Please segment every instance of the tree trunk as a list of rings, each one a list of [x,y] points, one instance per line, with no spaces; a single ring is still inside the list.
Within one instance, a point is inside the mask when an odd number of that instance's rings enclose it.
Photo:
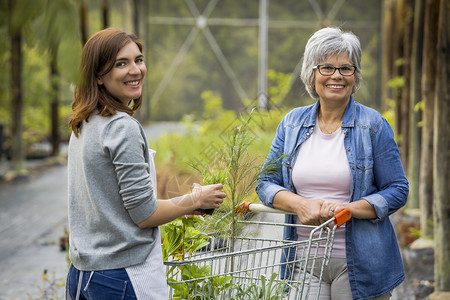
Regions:
[[[419,179],[421,144],[421,128],[418,123],[421,121],[421,110],[416,108],[417,104],[422,100],[421,93],[422,58],[423,52],[423,36],[425,0],[415,0],[414,11],[414,32],[412,42],[411,69],[411,90],[410,97],[409,148],[408,178],[410,185],[410,190],[408,200],[408,208],[416,209],[419,208]]]
[[[57,49],[54,49],[51,53],[50,75],[51,81],[52,92],[51,109],[51,139],[52,151],[51,155],[55,156],[59,155],[60,151],[60,145],[59,122],[59,105],[60,101],[59,96],[59,74],[57,66]]]
[[[394,36],[392,41],[393,45],[393,70],[392,77],[393,79],[403,77],[403,72],[404,66],[400,62],[403,57],[404,52],[403,49],[404,45],[405,23],[405,0],[395,0],[394,6],[395,8],[395,16],[394,20],[395,24],[393,28]],[[395,85],[393,93],[393,98],[395,101],[395,106],[394,131],[397,138],[397,141],[400,146],[400,149],[402,149],[403,139],[403,132],[401,131],[402,115],[401,113],[403,104],[402,101],[402,95],[403,87],[399,85]]]
[[[9,19],[9,31],[11,47],[11,69],[10,73],[11,83],[11,144],[11,149],[10,151],[12,163],[12,171],[19,174],[25,172],[25,154],[22,137],[23,133],[23,126],[22,122],[23,108],[22,83],[22,36],[19,28],[12,28],[12,22],[11,17]],[[14,9],[14,0],[9,0],[9,6],[10,16],[11,16]]]
[[[139,10],[140,1],[138,0],[134,0],[133,3],[134,12],[133,15],[133,22],[134,32],[139,38],[140,34],[140,17],[139,13],[140,9]]]
[[[147,1],[133,0],[133,22],[134,32],[144,43],[144,54],[146,57],[149,55],[148,50],[148,40],[146,35],[147,33],[146,31],[148,26],[147,22],[148,16],[148,5]],[[148,121],[148,107],[147,98],[149,98],[149,94],[146,89],[143,89],[142,102],[140,109],[136,112],[136,117],[140,122],[144,123]],[[144,31],[141,30],[141,27],[144,28]]]
[[[433,128],[434,108],[437,62],[437,57],[436,53],[439,10],[439,0],[427,0],[425,10],[424,45],[422,85],[422,96],[424,103],[422,137],[422,146],[420,170],[420,177],[419,196],[421,212],[421,234],[423,238],[431,237],[433,233],[433,228],[432,223],[433,217],[433,213],[432,209],[433,205]]]
[[[392,13],[393,9],[393,0],[384,0],[383,14],[382,37],[382,73],[381,75],[382,79],[381,84],[382,110],[385,111],[388,109],[388,99],[392,99],[392,94],[388,86],[388,81],[392,78],[393,58],[392,44],[393,38],[392,27],[393,29],[393,17]]]
[[[133,32],[134,28],[133,29],[134,24],[134,20],[132,11],[132,7],[133,3],[130,3],[133,1],[122,1],[120,2],[122,14],[121,15],[122,25],[121,29],[128,32]]]
[[[411,70],[411,65],[412,43],[414,28],[414,20],[413,16],[414,12],[414,0],[405,0],[405,26],[403,40],[403,60],[404,58],[403,71],[404,85],[402,89],[400,115],[400,128],[401,136],[400,153],[405,172],[408,172],[409,152],[409,131],[410,125],[409,125],[411,110],[410,102]]]
[[[150,34],[149,9],[149,5],[148,1],[143,1],[142,6],[142,10],[144,18],[143,19],[143,32],[140,37],[144,43],[144,47],[145,57],[150,57],[151,54],[150,49],[150,44],[151,38]],[[151,111],[151,107],[150,103],[151,93],[149,92],[150,80],[149,81],[150,76],[146,76],[144,79],[146,88],[144,88],[143,93],[143,100],[142,105],[140,110],[141,116],[141,120],[144,124],[150,120]]]
[[[84,45],[87,42],[88,38],[88,15],[87,17],[88,11],[87,6],[83,0],[81,0],[80,3],[80,28],[82,44]]]
[[[109,1],[107,0],[103,0],[102,7],[102,12],[103,28],[108,28],[109,26],[109,9],[110,11],[109,5]]]
[[[450,2],[447,0],[441,0],[440,3],[437,56],[438,61],[436,90],[435,105],[434,132],[434,149],[433,153],[434,161],[434,229],[435,251],[435,292],[450,291],[450,195],[450,187],[449,183],[450,173],[450,91],[449,85],[450,57],[448,52],[450,48],[450,23],[449,19],[450,13]]]

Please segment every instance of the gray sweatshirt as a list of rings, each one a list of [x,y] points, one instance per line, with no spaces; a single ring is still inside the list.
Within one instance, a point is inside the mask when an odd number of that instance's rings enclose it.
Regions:
[[[110,117],[97,116],[96,111],[89,118],[88,122],[83,122],[78,139],[73,133],[70,139],[68,153],[69,219],[70,249],[69,253],[72,264],[79,270],[88,271],[123,268],[144,262],[153,247],[159,246],[160,237],[156,228],[142,229],[135,224],[142,222],[155,212],[158,204],[153,191],[150,175],[148,144],[143,129],[137,120],[124,113],[120,112]]]

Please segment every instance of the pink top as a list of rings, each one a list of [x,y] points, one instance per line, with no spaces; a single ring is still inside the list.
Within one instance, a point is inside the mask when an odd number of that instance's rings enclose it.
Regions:
[[[324,134],[317,125],[311,137],[304,142],[301,146],[295,163],[293,169],[292,178],[297,194],[307,199],[320,199],[345,203],[349,202],[351,194],[351,173],[344,145],[344,132],[340,129],[331,134]],[[332,257],[339,258],[345,258],[345,224],[336,230],[332,253]],[[309,239],[310,230],[305,230],[305,228],[297,228],[298,240],[305,240]],[[301,223],[297,217],[297,223]]]

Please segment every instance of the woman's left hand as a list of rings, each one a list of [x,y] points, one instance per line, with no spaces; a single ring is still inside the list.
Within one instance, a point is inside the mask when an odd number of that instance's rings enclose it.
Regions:
[[[349,209],[351,212],[352,218],[361,219],[374,219],[378,217],[374,208],[366,199],[360,199],[362,200],[355,201],[350,203],[344,204],[338,202],[330,201],[324,201],[321,208],[320,213],[321,219],[329,220],[329,219],[344,209]]]
[[[321,217],[324,221],[328,220],[333,217],[339,212],[346,208],[348,208],[343,204],[338,202],[332,201],[324,201],[321,207],[320,213]]]

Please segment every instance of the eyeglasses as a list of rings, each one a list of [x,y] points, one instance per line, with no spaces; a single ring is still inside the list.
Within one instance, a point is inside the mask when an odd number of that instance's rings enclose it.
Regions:
[[[352,76],[356,71],[357,67],[354,65],[343,65],[339,67],[336,67],[332,65],[328,64],[320,64],[318,65],[313,67],[313,69],[317,69],[321,75],[326,76],[330,76],[334,74],[336,70],[339,70],[339,73],[343,76]]]

